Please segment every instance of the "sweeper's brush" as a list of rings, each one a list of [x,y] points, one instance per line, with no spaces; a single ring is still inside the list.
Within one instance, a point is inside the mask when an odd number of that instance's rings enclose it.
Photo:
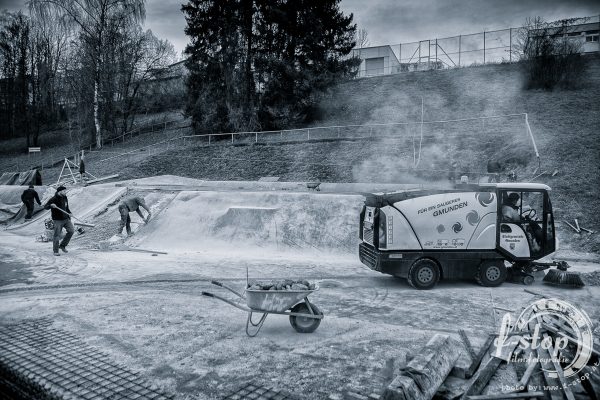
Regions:
[[[542,281],[549,284],[560,285],[576,287],[583,287],[586,285],[581,278],[580,274],[575,272],[569,272],[565,270],[557,269],[549,269]]]

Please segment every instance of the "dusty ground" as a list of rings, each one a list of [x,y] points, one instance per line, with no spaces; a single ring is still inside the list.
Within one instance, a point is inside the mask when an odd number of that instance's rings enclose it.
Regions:
[[[319,399],[351,390],[363,393],[378,392],[391,375],[386,361],[420,349],[436,332],[453,334],[462,328],[478,346],[486,333],[495,332],[501,315],[491,308],[495,306],[517,310],[536,298],[519,285],[507,283],[494,289],[480,287],[473,282],[442,282],[435,290],[424,292],[411,289],[406,282],[368,270],[346,245],[355,235],[354,226],[344,227],[340,221],[350,218],[356,199],[350,195],[337,200],[331,194],[286,194],[282,199],[276,193],[263,191],[195,192],[144,192],[140,185],[129,190],[145,195],[155,215],[150,225],[134,224],[135,235],[124,243],[139,249],[164,250],[167,254],[96,250],[97,244],[111,238],[119,221],[115,205],[124,188],[107,185],[73,192],[71,209],[83,219],[97,224],[72,242],[69,254],[53,257],[50,243],[37,243],[33,238],[41,219],[21,228],[0,232],[0,323],[27,318],[50,317],[59,328],[71,331],[119,362],[184,399],[217,399],[249,382],[291,392],[300,398]],[[321,288],[310,298],[326,315],[319,328],[312,334],[296,334],[285,316],[270,315],[256,339],[245,335],[246,313],[227,304],[201,295],[208,290],[232,298],[232,294],[209,283],[215,278],[241,290],[245,284],[247,271],[251,278],[300,278],[318,282]],[[538,281],[529,289],[570,300],[585,310],[596,324],[600,318],[600,286],[566,289],[543,285]],[[253,214],[252,223],[261,223],[259,236],[230,211],[244,204],[255,210],[258,203],[264,204],[261,212]],[[584,255],[566,252],[575,270],[591,272],[600,270],[594,255]],[[309,242],[311,227],[322,225],[335,227],[335,239],[322,238],[323,248]],[[291,228],[309,233],[295,237],[297,245],[281,240]],[[280,221],[277,232],[264,212],[271,207]],[[506,370],[492,388],[515,379],[512,371]],[[213,229],[216,223],[239,225],[239,230]],[[305,209],[304,225],[290,218],[301,209]],[[335,215],[326,202],[345,204]],[[291,197],[298,203],[288,214]]]

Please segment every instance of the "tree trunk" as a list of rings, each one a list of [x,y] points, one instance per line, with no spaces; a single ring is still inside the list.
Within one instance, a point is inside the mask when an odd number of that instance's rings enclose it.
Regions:
[[[97,76],[94,83],[94,97],[93,101],[94,115],[95,135],[96,141],[96,148],[101,150],[102,146],[102,136],[100,120],[99,111],[99,84]]]

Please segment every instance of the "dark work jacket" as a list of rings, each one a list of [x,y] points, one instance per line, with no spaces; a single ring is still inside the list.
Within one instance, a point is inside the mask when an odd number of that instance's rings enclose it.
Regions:
[[[22,202],[27,204],[28,203],[32,205],[33,205],[34,199],[40,206],[41,204],[38,194],[34,189],[28,188],[22,194],[21,198]]]
[[[51,209],[51,216],[53,220],[62,220],[69,219],[69,216],[57,209],[51,208],[50,205],[53,204],[71,214],[70,208],[69,210],[68,200],[66,196],[65,197],[55,194],[44,206],[45,209]]]

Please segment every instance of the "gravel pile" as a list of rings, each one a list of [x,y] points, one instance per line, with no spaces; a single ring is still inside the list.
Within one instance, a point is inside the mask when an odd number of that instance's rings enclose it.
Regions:
[[[581,277],[585,284],[589,286],[600,286],[600,271],[596,271],[592,272],[586,273],[581,273]]]

